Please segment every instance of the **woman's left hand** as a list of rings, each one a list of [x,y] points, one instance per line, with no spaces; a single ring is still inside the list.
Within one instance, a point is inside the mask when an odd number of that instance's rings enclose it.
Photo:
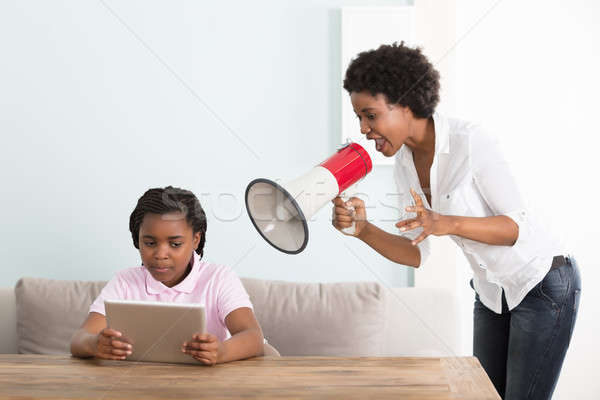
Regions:
[[[190,355],[195,359],[207,365],[215,365],[218,361],[222,346],[222,343],[218,340],[216,336],[209,333],[197,333],[192,336],[192,341],[184,342],[181,350],[185,353]]]
[[[417,194],[415,190],[411,188],[410,190],[415,202],[415,206],[406,207],[406,211],[410,212],[414,212],[417,214],[416,218],[409,219],[398,222],[395,226],[399,228],[403,232],[421,227],[423,228],[423,232],[416,239],[412,241],[412,245],[416,245],[422,241],[431,234],[438,236],[448,234],[450,231],[450,225],[446,216],[437,213],[425,207],[421,197]]]

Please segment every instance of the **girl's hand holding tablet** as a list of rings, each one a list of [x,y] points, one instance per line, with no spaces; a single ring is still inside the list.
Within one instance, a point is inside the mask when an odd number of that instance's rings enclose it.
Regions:
[[[220,353],[221,355],[222,343],[217,338],[216,336],[209,333],[197,333],[192,336],[192,340],[188,342],[184,342],[181,351],[190,355],[195,359],[207,365],[215,365],[218,361]]]
[[[114,360],[124,360],[127,356],[132,354],[133,349],[131,344],[126,342],[124,338],[121,338],[122,333],[118,331],[109,328],[105,328],[100,331],[97,336],[97,339],[94,351],[94,356],[98,358]]]

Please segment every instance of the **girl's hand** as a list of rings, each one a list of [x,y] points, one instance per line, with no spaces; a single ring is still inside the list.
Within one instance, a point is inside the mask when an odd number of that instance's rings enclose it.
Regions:
[[[222,347],[222,343],[218,340],[216,336],[208,333],[197,333],[192,336],[192,340],[188,342],[184,342],[182,348],[182,352],[190,355],[195,359],[207,365],[213,366],[218,362]]]
[[[346,202],[338,196],[331,201],[334,205],[333,210],[332,223],[335,228],[347,235],[357,237],[365,226],[367,222],[364,202],[360,199],[356,197],[352,197]],[[355,223],[355,229],[354,234],[349,234],[342,231],[342,230],[351,226],[354,221]],[[346,207],[354,206],[354,211]]]
[[[120,360],[124,360],[128,356],[132,354],[133,349],[131,344],[120,338],[122,337],[122,333],[118,331],[109,328],[105,328],[97,335],[94,350],[94,356],[101,359]]]
[[[412,241],[412,245],[416,245],[422,241],[431,234],[438,236],[448,234],[450,231],[450,226],[445,216],[432,211],[432,210],[425,208],[421,197],[411,188],[410,190],[415,202],[415,206],[407,207],[405,211],[414,212],[418,215],[414,219],[409,219],[398,222],[395,226],[399,228],[403,232],[417,228],[422,227],[423,231],[419,237]]]

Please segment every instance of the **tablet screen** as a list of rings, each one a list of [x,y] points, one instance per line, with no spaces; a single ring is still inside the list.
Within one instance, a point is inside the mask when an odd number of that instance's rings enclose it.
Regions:
[[[182,344],[191,339],[194,333],[204,333],[206,328],[205,309],[203,305],[190,303],[171,303],[118,300],[105,300],[107,326],[121,332],[125,340],[132,344],[133,352],[126,360],[161,362],[201,364],[197,360],[181,351]]]

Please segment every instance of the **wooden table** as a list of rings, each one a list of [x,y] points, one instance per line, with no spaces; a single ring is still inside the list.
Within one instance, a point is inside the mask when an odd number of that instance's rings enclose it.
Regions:
[[[319,398],[346,399],[479,399],[501,399],[476,358],[470,357],[442,358],[344,358],[322,357],[264,357],[218,365],[214,367],[153,363],[142,363],[123,361],[84,360],[63,356],[27,355],[0,355],[0,399],[13,398],[38,398],[47,399],[70,398],[118,399],[201,398],[219,399],[250,398],[270,399],[275,398],[314,399]]]

